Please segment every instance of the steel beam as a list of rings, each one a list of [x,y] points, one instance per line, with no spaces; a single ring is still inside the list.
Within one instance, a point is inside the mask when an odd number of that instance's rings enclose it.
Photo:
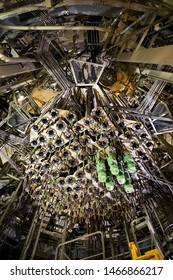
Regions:
[[[146,69],[144,70],[143,70],[141,74],[144,75],[150,76],[158,79],[163,80],[170,83],[173,83],[173,73],[170,72],[160,71],[150,69]]]
[[[134,55],[133,52],[126,52],[121,55],[117,60],[119,61],[136,63],[153,64],[172,65],[173,65],[173,45],[169,45],[171,46],[167,46],[154,48],[139,50]],[[133,53],[133,58],[132,56]]]
[[[35,65],[31,63],[26,63],[23,67],[22,65],[18,63],[19,64],[5,64],[5,63],[0,65],[0,78],[6,78],[8,77],[17,75],[38,70],[40,69],[35,66]]]
[[[166,7],[161,2],[160,5],[154,6],[136,3],[133,2],[133,3],[120,0],[115,0],[117,1],[111,0],[105,0],[107,1],[99,0],[88,0],[85,4],[83,0],[75,0],[67,1],[69,0],[64,0],[64,1],[56,5],[54,8],[63,7],[82,5],[103,6],[105,5],[110,6],[117,8],[123,8],[128,10],[132,10],[140,12],[149,12],[147,13],[153,12],[157,12],[158,15],[163,15],[169,11],[170,9],[171,11],[171,6],[167,7],[167,4]]]

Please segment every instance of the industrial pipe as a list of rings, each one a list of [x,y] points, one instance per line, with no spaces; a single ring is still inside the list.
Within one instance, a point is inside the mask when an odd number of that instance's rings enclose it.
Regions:
[[[51,30],[49,31],[55,30],[53,31],[60,30],[93,30],[103,32],[107,32],[111,33],[112,32],[109,28],[94,26],[61,26],[57,25],[47,26],[30,26],[8,25],[0,24],[0,28],[11,30],[19,30],[28,31],[33,30],[44,31],[44,30],[48,31]]]

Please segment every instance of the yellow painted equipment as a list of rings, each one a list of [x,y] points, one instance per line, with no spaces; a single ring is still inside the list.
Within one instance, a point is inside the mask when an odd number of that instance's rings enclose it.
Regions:
[[[146,252],[145,253],[144,255],[138,256],[138,250],[134,242],[130,242],[129,245],[131,252],[132,260],[163,260],[163,259],[158,249],[154,249]]]
[[[127,90],[126,95],[129,96],[130,96],[130,95],[134,89],[134,87],[132,83],[130,81],[127,73],[122,71],[118,71],[120,72],[117,72],[117,79],[115,83],[113,85],[109,86],[109,88],[112,92],[114,94],[117,96],[123,92],[127,86]]]

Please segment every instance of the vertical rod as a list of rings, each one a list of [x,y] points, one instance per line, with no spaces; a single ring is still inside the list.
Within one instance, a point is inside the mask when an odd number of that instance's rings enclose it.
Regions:
[[[20,190],[20,188],[23,183],[23,181],[21,181],[18,186],[14,194],[13,194],[11,199],[5,211],[0,219],[0,226],[1,226],[3,221],[6,216],[12,205],[15,200],[19,190]]]
[[[27,237],[20,256],[20,260],[24,260],[26,256],[27,251],[31,243],[33,234],[35,229],[37,219],[36,221],[36,218],[38,214],[38,209],[37,211],[36,209],[35,214],[32,221]]]
[[[30,260],[33,260],[34,258],[38,243],[41,231],[43,223],[44,214],[42,214],[42,218],[41,219],[39,228],[37,233],[36,240],[35,241],[33,250],[31,255]]]
[[[67,236],[67,220],[65,220],[63,233],[62,236],[61,243],[65,243],[66,240]],[[65,249],[65,244],[64,245],[63,244],[60,252],[59,255],[59,260],[63,260],[64,258],[64,253],[63,253]]]

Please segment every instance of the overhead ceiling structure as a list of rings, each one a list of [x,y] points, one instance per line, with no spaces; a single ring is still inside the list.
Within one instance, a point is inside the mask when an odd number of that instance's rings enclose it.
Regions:
[[[31,0],[5,0],[0,5],[0,238],[0,259],[157,259],[173,259],[173,120],[172,116],[173,94],[173,6],[170,1],[153,0],[113,1],[86,1]]]

